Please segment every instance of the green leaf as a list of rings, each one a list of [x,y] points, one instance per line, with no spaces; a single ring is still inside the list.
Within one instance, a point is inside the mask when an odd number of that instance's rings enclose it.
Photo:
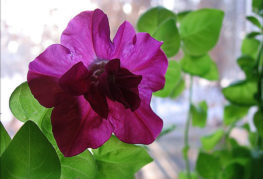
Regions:
[[[253,0],[252,2],[252,6],[253,12],[257,13],[257,14],[262,16],[263,18],[263,0]]]
[[[246,19],[256,26],[261,29],[262,27],[260,21],[254,16],[247,16]]]
[[[76,156],[68,158],[64,157],[60,151],[57,145],[52,132],[51,115],[52,109],[48,109],[41,106],[38,102],[33,96],[26,82],[20,85],[12,94],[10,100],[10,107],[12,111],[16,118],[22,121],[33,120],[40,128],[49,141],[53,146],[56,150],[56,151],[59,156],[61,164],[61,179],[74,178],[84,178],[91,179],[96,178],[96,174],[97,172],[95,160],[92,156],[88,150]]]
[[[196,166],[196,170],[199,174],[199,175],[205,179],[210,179],[215,178],[220,171],[221,169],[220,162],[219,158],[216,157],[211,154],[207,154],[207,153],[200,152],[197,159]]]
[[[181,80],[181,68],[179,64],[174,60],[169,60],[168,68],[165,77],[165,85],[163,89],[159,91],[154,93],[155,96],[162,97],[168,97],[173,91],[173,89],[177,88],[178,85]]]
[[[39,103],[34,97],[31,92],[27,82],[24,82],[15,89],[10,98],[9,102],[10,108],[14,116],[19,120],[23,122],[30,120],[36,123],[40,129],[41,129],[44,134],[52,144],[52,145],[56,146],[56,144],[55,140],[53,136],[51,124],[51,118],[50,120],[52,109],[50,108],[46,108],[40,105]]]
[[[42,131],[47,138],[54,147],[56,150],[58,154],[58,150],[60,154],[60,152],[54,137],[53,135],[51,121],[51,117],[52,109],[47,110],[44,114],[43,112],[43,117],[42,117],[40,126],[39,126]]]
[[[258,132],[261,136],[263,139],[263,112],[259,110],[258,110],[254,116],[254,119],[253,119],[255,127],[256,127]]]
[[[201,77],[208,80],[213,81],[219,80],[219,74],[217,66],[215,62],[213,60],[211,66],[210,64],[210,69],[204,74],[199,76]]]
[[[149,163],[152,162],[152,159],[147,152],[145,148],[138,146],[124,143],[119,140],[113,135],[103,146],[97,149],[92,150],[98,167],[99,172],[97,178],[98,179],[117,179],[121,178],[130,179],[134,177],[134,175],[140,168]]]
[[[181,60],[180,63],[183,70],[183,71],[192,75],[199,76],[204,75],[209,72],[210,69],[212,64],[212,60],[209,55],[205,55],[200,57],[197,57],[185,55]]]
[[[262,166],[263,162],[263,155],[262,150],[260,151],[255,151],[251,162],[251,174],[250,178],[255,179],[262,179],[263,177],[263,164]]]
[[[201,127],[201,128],[205,127],[206,123],[207,115],[207,106],[208,108],[206,101],[201,101],[197,106],[191,105],[190,111],[192,119],[192,125],[194,126]]]
[[[139,32],[147,32],[152,35],[157,29],[159,26],[161,24],[166,21],[166,20],[171,18],[176,19],[176,15],[171,11],[163,7],[157,6],[159,7],[157,7],[150,9],[140,16],[140,17],[137,23],[137,28]]]
[[[176,98],[177,97],[184,91],[185,87],[185,82],[183,78],[180,79],[180,80],[175,87],[174,87],[169,96],[172,98]]]
[[[241,49],[242,55],[246,55],[250,56],[255,59],[256,59],[258,49],[260,45],[260,41],[256,39],[252,38],[245,38],[242,43]]]
[[[212,154],[220,159],[220,161],[222,168],[224,168],[229,164],[232,159],[232,154],[231,150],[223,149],[219,150],[212,151],[214,152]],[[226,141],[225,145],[229,144],[227,142],[229,141]],[[226,140],[228,140],[231,138],[226,138]]]
[[[239,158],[237,159],[241,162],[239,163],[241,164],[245,164],[247,162],[247,158],[248,160],[251,156],[250,151],[247,147],[243,146],[239,146],[232,149],[232,154],[234,158]],[[243,162],[242,160],[239,160],[240,159],[243,159]]]
[[[19,120],[23,122],[30,120],[36,123],[41,130],[55,148],[58,150],[55,140],[53,136],[51,124],[51,115],[52,109],[50,108],[46,108],[39,104],[39,103],[34,97],[31,92],[27,82],[24,82],[15,89],[10,98],[9,102],[10,108],[14,116]]]
[[[27,83],[28,82],[24,82],[15,89],[10,98],[9,103],[9,104],[11,111],[16,118],[21,121],[24,122],[31,120],[35,122],[40,126],[41,126],[42,119],[44,114],[46,113],[48,109],[41,106],[38,102],[33,96],[31,92]]]
[[[182,179],[188,179],[187,173],[185,171],[181,172],[183,171],[179,172],[179,177],[177,178]],[[191,172],[190,175],[191,175],[191,179],[198,179],[198,177],[196,173],[195,172]]]
[[[161,47],[167,56],[167,57],[171,57],[178,53],[180,46],[180,38],[179,33],[177,28],[175,19],[171,18],[159,25],[159,26],[153,34],[153,36],[156,40],[165,42],[164,43]]]
[[[222,151],[225,153],[229,151],[231,152],[231,156],[229,156],[228,161],[225,163],[224,170],[223,170],[221,178],[236,178],[238,177],[242,179],[243,178],[247,178],[245,179],[251,178],[250,175],[251,169],[250,171],[251,165],[251,154],[250,150],[247,147],[236,145],[231,147],[233,148],[232,149],[227,151]],[[231,167],[235,166],[236,165],[240,167],[240,168],[243,167],[243,169],[239,171],[240,170]],[[242,172],[240,176],[238,172]]]
[[[254,96],[257,92],[257,83],[254,81],[250,81],[242,80],[244,81],[239,81],[230,85],[222,90],[223,93],[226,99],[228,100],[232,103],[237,105],[250,106],[257,104],[257,102]]]
[[[0,120],[0,157],[5,150],[9,144],[11,140],[11,139],[4,127],[2,123],[1,122]]]
[[[254,31],[249,33],[245,36],[248,38],[254,38],[260,35],[263,35],[261,32],[258,32]]]
[[[220,129],[218,130],[214,133],[210,135],[202,137],[201,139],[202,147],[204,150],[211,151],[209,150],[215,149],[213,148],[217,145],[224,135],[224,130]]]
[[[179,29],[180,35],[183,42],[183,49],[189,54],[196,56],[204,55],[205,54],[215,46],[219,38],[221,28],[223,20],[224,14],[224,12],[220,10],[214,9],[202,9],[200,10],[194,11],[190,13],[185,17],[182,20]]]
[[[198,57],[185,55],[181,60],[180,63],[183,70],[185,72],[195,76],[199,76],[200,77],[211,81],[220,79],[219,78],[219,74],[218,71],[216,64],[211,58],[208,54],[203,56]]]
[[[187,10],[185,11],[179,12],[177,15],[177,21],[180,22],[187,16],[185,15],[187,15],[191,12],[193,12],[191,10]]]
[[[31,121],[27,121],[17,133],[1,157],[1,178],[9,179],[14,178],[26,179],[31,178],[46,178],[59,179],[61,171],[59,159],[54,149],[36,125]]]
[[[230,164],[226,166],[226,167],[223,171],[221,175],[221,178],[224,179],[244,179],[245,177],[245,171],[244,166],[240,165],[242,164],[236,163],[230,163]]]
[[[237,62],[240,67],[244,72],[247,78],[252,78],[256,76],[257,76],[257,70],[255,58],[254,60],[252,57],[245,55],[240,57],[237,60]]]
[[[224,109],[224,123],[225,125],[229,125],[234,123],[241,119],[248,113],[249,107],[240,106],[232,104],[225,106]]]
[[[61,164],[61,178],[59,179],[71,179],[75,178],[92,179],[98,179],[96,178],[97,172],[97,167],[95,161],[95,160],[92,155],[88,150],[87,150],[82,153],[76,156],[72,157],[65,157],[61,156],[60,158]]]

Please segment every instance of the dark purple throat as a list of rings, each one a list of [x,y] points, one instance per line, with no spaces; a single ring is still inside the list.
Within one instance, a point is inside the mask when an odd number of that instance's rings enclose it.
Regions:
[[[89,102],[94,111],[104,118],[108,118],[109,109],[107,101],[107,98],[113,101],[117,101],[124,105],[125,108],[128,108],[134,111],[140,106],[140,100],[138,86],[142,79],[142,75],[135,75],[125,68],[120,67],[120,59],[115,59],[111,60],[97,60],[93,63],[88,66],[88,69],[81,61],[73,66],[60,78],[59,83],[61,87],[65,92],[69,93],[74,96],[84,95],[85,99]]]

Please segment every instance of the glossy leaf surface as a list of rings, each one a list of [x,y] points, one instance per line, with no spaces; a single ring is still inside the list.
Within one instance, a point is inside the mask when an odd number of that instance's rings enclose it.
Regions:
[[[180,24],[180,28],[179,29],[181,38],[183,42],[183,49],[189,54],[196,56],[204,55],[205,54],[215,46],[217,42],[219,37],[222,24],[224,15],[223,11],[215,9],[202,9],[200,10],[194,11],[186,15],[182,20]]]
[[[11,139],[4,127],[2,123],[0,121],[0,157],[5,150],[9,144],[11,140]]]
[[[61,170],[60,162],[55,150],[37,126],[31,121],[27,121],[21,128],[17,133],[1,157],[1,178],[9,179],[14,178],[26,179],[31,178],[47,178],[58,179],[60,178]]]
[[[257,102],[255,98],[255,94],[257,93],[257,83],[254,81],[247,81],[243,80],[245,81],[240,81],[230,85],[222,90],[223,94],[224,94],[225,98],[234,104],[246,106],[252,106],[256,104],[257,104]]]
[[[92,150],[97,163],[99,172],[97,178],[98,179],[117,179],[121,178],[130,179],[134,178],[134,174],[143,166],[151,162],[152,159],[147,152],[145,148],[138,146],[124,143],[119,140],[113,135],[110,140],[106,142],[103,146],[97,149]]]

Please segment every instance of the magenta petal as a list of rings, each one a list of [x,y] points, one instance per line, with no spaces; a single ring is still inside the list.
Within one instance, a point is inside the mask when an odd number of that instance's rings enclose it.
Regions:
[[[140,96],[141,100],[141,105],[137,110],[133,112],[129,109],[125,109],[121,104],[111,101],[109,104],[110,108],[109,120],[110,120],[114,128],[114,134],[122,141],[127,143],[138,144],[149,144],[153,142],[160,133],[162,129],[163,123],[161,119],[152,111],[149,103],[151,95],[144,93],[144,97]]]
[[[59,79],[59,83],[63,90],[70,93],[70,94],[79,96],[80,95],[86,93],[88,89],[88,81],[89,73],[87,69],[83,64],[84,63],[80,62],[76,64]]]
[[[141,66],[136,69],[134,69],[134,73],[137,74],[139,74],[143,76],[142,80],[139,86],[141,88],[147,89],[151,89],[154,92],[159,90],[163,88],[165,84],[165,74],[167,69],[168,63],[167,59],[163,51],[160,49],[148,62],[147,64]]]
[[[122,23],[122,24],[119,28],[113,40],[114,48],[114,50],[112,54],[112,58],[111,59],[117,58],[121,56],[122,55],[128,54],[129,50],[133,48],[133,38],[136,34],[136,33],[133,27],[129,22],[126,21]]]
[[[110,38],[110,31],[108,19],[105,13],[97,8],[94,12],[92,22],[93,27],[92,31],[93,39],[93,44],[96,54],[98,58],[107,59],[109,58],[112,51],[112,47],[113,45]]]
[[[111,136],[112,132],[112,126],[108,120],[104,120],[98,115],[92,109],[87,101],[82,97],[75,97],[63,95],[60,97],[60,101],[59,105],[55,106],[51,116],[53,133],[59,148],[64,155],[68,157],[76,155],[82,152],[88,148],[97,148],[104,144]]]
[[[55,103],[55,96],[62,91],[58,83],[58,79],[75,63],[71,56],[70,51],[62,45],[55,44],[50,46],[41,54],[33,61],[29,65],[29,69],[27,77],[28,83],[32,93],[37,100],[45,107],[53,107]]]
[[[117,58],[121,60],[121,66],[128,69],[132,73],[143,76],[140,86],[143,88],[148,89],[155,91],[162,89],[164,85],[165,81],[164,76],[166,72],[168,63],[167,59],[165,55],[161,49],[162,42],[156,40],[146,33],[139,33],[135,34],[133,27],[127,22],[121,25],[114,39],[114,53],[112,54],[112,58]]]
[[[108,59],[110,52],[111,54],[112,43],[110,39],[110,32],[108,20],[107,16],[101,10],[97,9],[94,11],[85,11],[81,13],[72,19],[69,23],[67,27],[64,31],[61,37],[61,43],[70,49],[74,53],[79,55],[83,57],[83,62],[86,66],[93,60],[97,58]]]

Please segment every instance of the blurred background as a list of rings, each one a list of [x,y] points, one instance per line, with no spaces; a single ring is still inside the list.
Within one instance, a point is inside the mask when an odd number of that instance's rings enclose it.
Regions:
[[[222,124],[223,112],[223,108],[226,102],[221,92],[221,88],[244,76],[241,72],[236,63],[236,59],[240,54],[241,40],[252,27],[245,21],[245,16],[251,14],[251,0],[142,0],[73,0],[75,1],[51,0],[39,1],[33,0],[1,0],[1,121],[12,137],[22,124],[13,117],[9,109],[9,98],[14,89],[21,83],[25,81],[29,63],[48,46],[55,43],[59,43],[60,35],[65,28],[70,19],[82,11],[98,8],[102,9],[108,16],[111,29],[111,36],[113,38],[120,24],[126,19],[135,26],[139,16],[148,9],[158,5],[163,6],[175,12],[208,7],[220,9],[225,12],[225,17],[219,42],[213,50],[211,55],[218,65],[221,79],[217,82],[211,82],[198,78],[194,78],[193,102],[196,103],[202,100],[206,100],[209,107],[208,114],[208,124],[204,129],[194,128],[192,127],[190,131],[190,143],[191,147],[190,154],[191,164],[192,169],[196,159],[198,150],[200,144],[199,140],[201,136],[208,134],[216,130]],[[178,172],[184,168],[184,162],[181,155],[181,151],[183,146],[183,137],[184,125],[189,104],[187,103],[188,95],[187,88],[178,99],[164,99],[153,97],[152,102],[152,106],[154,110],[164,121],[165,128],[175,123],[176,128],[173,132],[163,137],[159,140],[149,146],[152,155],[155,161],[145,167],[137,174],[137,178],[164,179],[177,178]],[[237,129],[230,134],[237,138],[240,143],[246,144],[245,137],[246,133]],[[254,112],[252,108],[249,115],[243,120],[250,121]],[[180,59],[180,55],[175,57],[176,61]],[[186,81],[188,86],[189,80],[186,75]]]

